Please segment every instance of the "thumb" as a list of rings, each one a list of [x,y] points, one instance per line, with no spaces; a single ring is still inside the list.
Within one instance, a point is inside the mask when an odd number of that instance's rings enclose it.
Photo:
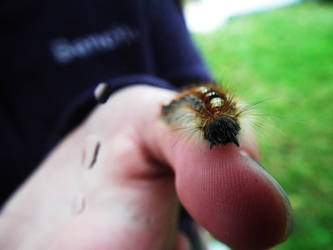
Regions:
[[[201,139],[197,142],[193,139],[184,140],[184,132],[171,130],[167,125],[160,121],[156,127],[155,132],[157,147],[165,159],[173,169],[175,173],[176,188],[180,201],[197,222],[209,231],[214,236],[234,249],[267,249],[285,240],[291,232],[292,222],[292,210],[286,194],[277,182],[254,160],[247,155],[242,149],[242,145],[246,145],[246,149],[250,155],[256,155],[256,149],[249,147],[250,143],[246,142],[247,135],[244,135],[239,149],[233,144],[221,145],[210,150],[207,142]]]

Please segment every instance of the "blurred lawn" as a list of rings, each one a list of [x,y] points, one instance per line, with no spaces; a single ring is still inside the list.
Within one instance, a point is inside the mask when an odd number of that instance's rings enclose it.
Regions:
[[[256,106],[261,111],[264,125],[262,129],[258,129],[263,166],[279,181],[289,195],[295,214],[294,232],[288,241],[275,249],[333,249],[333,5],[316,3],[311,2],[274,11],[241,18],[235,19],[213,34],[205,35],[196,35],[195,39],[217,79],[231,88],[233,92],[249,103],[255,103],[262,100],[268,100]]]

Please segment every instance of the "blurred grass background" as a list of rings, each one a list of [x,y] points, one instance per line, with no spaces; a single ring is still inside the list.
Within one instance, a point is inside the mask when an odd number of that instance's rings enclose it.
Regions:
[[[256,106],[262,114],[264,126],[258,130],[262,157],[262,164],[280,183],[289,195],[294,211],[295,220],[293,233],[287,242],[275,248],[278,249],[333,249],[333,61],[333,3],[305,2],[301,4],[269,12],[234,19],[214,33],[206,35],[195,35],[194,38],[217,79],[231,88],[233,92],[248,103],[264,102]]]

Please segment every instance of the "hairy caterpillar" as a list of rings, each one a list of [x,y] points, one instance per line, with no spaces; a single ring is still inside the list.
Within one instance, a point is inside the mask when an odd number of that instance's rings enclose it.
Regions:
[[[241,105],[234,100],[234,98],[221,88],[216,85],[210,84],[205,84],[188,88],[179,93],[170,103],[162,107],[162,118],[167,124],[200,132],[204,139],[209,141],[211,150],[214,146],[225,145],[229,143],[233,143],[239,147],[238,137],[240,130],[240,124],[239,117],[242,112]]]

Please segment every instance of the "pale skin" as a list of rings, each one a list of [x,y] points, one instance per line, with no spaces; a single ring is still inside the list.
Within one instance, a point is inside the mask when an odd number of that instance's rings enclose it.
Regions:
[[[9,200],[0,215],[0,249],[22,250],[56,249],[69,250],[133,250],[189,250],[189,244],[178,231],[177,224],[180,201],[197,222],[219,239],[235,249],[267,249],[286,239],[290,232],[292,219],[290,206],[285,194],[269,175],[265,173],[257,163],[259,157],[254,135],[249,131],[244,131],[239,148],[232,144],[216,147],[210,151],[208,142],[186,138],[181,130],[172,130],[159,120],[161,105],[171,100],[177,94],[172,91],[141,85],[123,89],[112,95],[106,104],[99,105],[85,121],[64,138],[62,142],[48,155],[38,168]]]

